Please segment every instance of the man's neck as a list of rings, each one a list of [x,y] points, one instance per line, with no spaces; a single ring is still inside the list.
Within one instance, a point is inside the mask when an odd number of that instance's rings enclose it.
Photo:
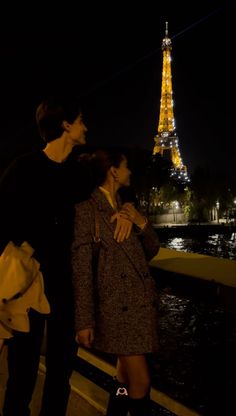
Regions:
[[[54,140],[51,142],[47,143],[46,147],[43,150],[46,155],[49,159],[58,163],[61,163],[65,161],[68,157],[72,150],[73,146],[73,145],[63,138],[59,138],[59,139]]]

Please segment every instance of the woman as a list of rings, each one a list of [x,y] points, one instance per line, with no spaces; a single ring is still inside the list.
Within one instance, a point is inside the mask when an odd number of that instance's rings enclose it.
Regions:
[[[135,208],[131,203],[125,203],[122,208],[117,191],[124,186],[129,186],[131,173],[127,165],[127,160],[124,155],[116,151],[100,150],[93,155],[92,162],[98,186],[92,194],[91,199],[76,205],[75,232],[72,250],[73,266],[73,276],[76,310],[76,341],[88,348],[92,346],[101,351],[117,355],[117,364],[116,387],[110,397],[106,416],[126,416],[129,409],[130,415],[150,415],[150,378],[146,358],[146,354],[156,351],[158,346],[157,331],[157,296],[155,288],[155,283],[149,272],[148,261],[157,254],[159,247],[159,242],[155,232],[146,219]],[[111,220],[112,215],[117,218],[122,217],[133,222],[134,226],[128,239],[120,243],[114,239],[114,232],[115,224]],[[99,256],[96,273],[93,273],[93,246],[94,236],[98,227],[100,242]],[[95,226],[95,217],[99,222],[99,227]]]

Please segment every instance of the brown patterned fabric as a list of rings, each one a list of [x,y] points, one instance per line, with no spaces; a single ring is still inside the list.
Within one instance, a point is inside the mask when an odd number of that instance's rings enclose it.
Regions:
[[[142,354],[156,351],[158,347],[158,337],[157,333],[158,321],[158,299],[154,281],[149,272],[148,261],[157,254],[159,247],[159,242],[156,234],[151,225],[147,224],[143,232],[137,234],[133,228],[131,235],[128,240],[118,244],[113,237],[116,223],[109,223],[114,211],[101,191],[98,189],[93,192],[92,197],[96,203],[100,217],[100,228],[101,246],[98,265],[98,272],[96,280],[92,273],[92,245],[95,221],[94,212],[88,200],[76,205],[76,211],[74,235],[72,250],[73,280],[75,296],[76,320],[76,330],[94,327],[95,331],[94,347],[99,350],[120,355],[125,354]]]

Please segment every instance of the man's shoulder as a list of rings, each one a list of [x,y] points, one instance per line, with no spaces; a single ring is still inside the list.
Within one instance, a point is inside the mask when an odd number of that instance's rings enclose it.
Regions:
[[[8,166],[7,170],[14,167],[18,167],[22,166],[23,167],[29,164],[33,164],[37,161],[41,160],[42,158],[42,154],[43,152],[39,150],[35,150],[37,151],[33,151],[29,152],[19,155],[12,160]]]
[[[33,175],[33,172],[38,170],[37,167],[39,163],[39,161],[43,158],[42,153],[41,151],[36,151],[32,152],[29,152],[18,156],[11,161],[8,166],[3,173],[0,178],[0,181],[1,185],[14,181],[19,182],[24,176],[29,174]]]
[[[19,165],[32,164],[39,162],[41,162],[45,159],[41,150],[38,150],[34,151],[28,152],[18,156],[15,160],[15,163]]]

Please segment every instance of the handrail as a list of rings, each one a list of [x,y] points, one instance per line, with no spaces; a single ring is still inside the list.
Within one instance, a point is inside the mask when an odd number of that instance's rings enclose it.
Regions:
[[[151,390],[151,398],[154,402],[172,412],[178,416],[201,416],[200,414],[193,410],[189,408],[162,392],[152,387]],[[90,364],[96,367],[100,370],[113,377],[115,374],[115,366],[106,362],[106,361],[99,357],[98,357],[91,352],[87,350],[86,351],[83,347],[79,347],[77,355],[82,359],[86,361]]]
[[[74,371],[71,380],[71,386],[72,390],[76,392],[80,396],[87,401],[94,407],[101,412],[105,414],[106,408],[107,398],[100,392],[104,390],[98,387],[97,386],[98,391],[96,394],[94,388],[94,382],[92,389],[88,380],[86,383],[84,377],[81,376],[77,377],[78,373]],[[191,409],[160,391],[152,387],[151,390],[151,400],[157,404],[170,411],[177,416],[203,416],[192,409]],[[103,359],[97,356],[92,352],[87,350],[79,346],[77,356],[91,365],[97,368],[112,377],[114,377],[116,370],[115,366],[109,363]],[[45,360],[44,356],[41,356],[39,368],[44,374],[46,370],[45,364]]]
[[[179,274],[214,282],[226,286],[236,288],[236,260],[231,260],[193,253],[188,253],[165,248],[161,247],[158,254],[151,260],[150,265],[152,267]]]

